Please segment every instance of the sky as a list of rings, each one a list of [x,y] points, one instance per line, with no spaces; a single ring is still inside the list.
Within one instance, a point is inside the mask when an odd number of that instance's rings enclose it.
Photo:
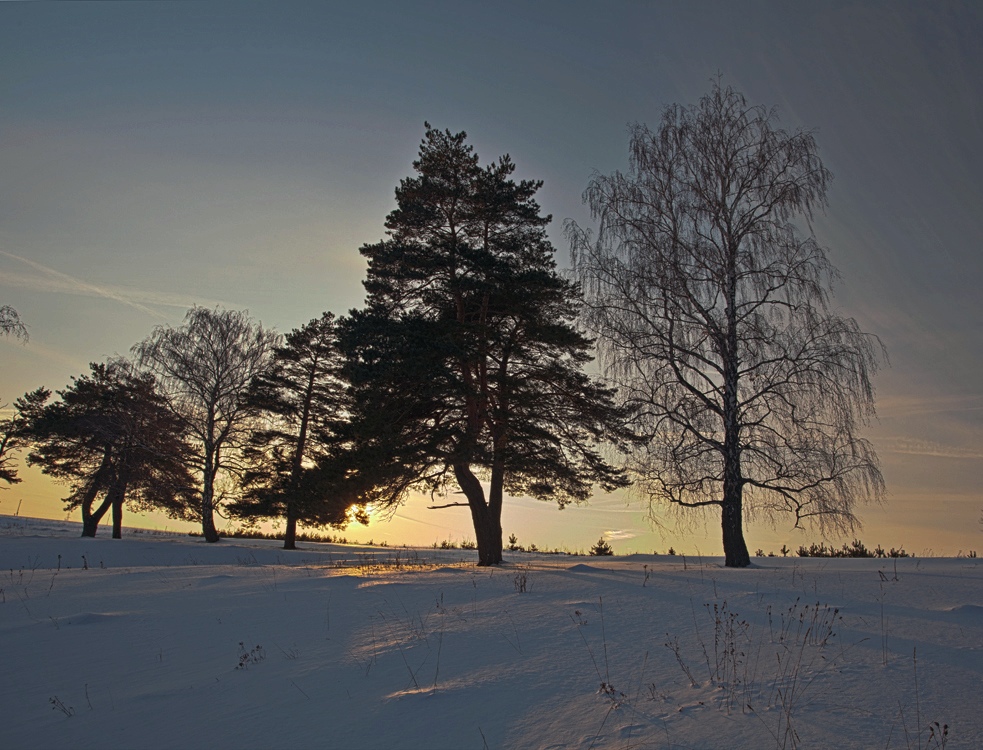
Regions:
[[[286,332],[329,310],[341,315],[363,304],[361,245],[382,240],[398,180],[410,175],[425,123],[467,133],[483,163],[509,152],[521,177],[545,180],[539,196],[561,267],[570,265],[563,220],[592,226],[581,196],[591,175],[627,169],[627,127],[637,121],[655,127],[666,105],[697,102],[718,75],[756,104],[775,106],[784,128],[813,130],[825,165],[834,173],[826,213],[815,222],[816,235],[843,276],[834,292],[837,309],[882,339],[890,360],[876,378],[878,419],[869,429],[889,488],[885,504],[861,509],[862,539],[923,554],[954,553],[983,546],[983,326],[983,180],[983,6],[973,2],[589,2],[238,3],[0,3],[0,305],[14,306],[31,333],[28,343],[0,338],[0,404],[36,387],[63,388],[91,362],[126,353],[158,325],[178,325],[191,304],[247,310],[264,325]],[[719,552],[719,520],[710,514],[679,522],[640,498],[619,493],[563,510],[521,497],[506,505],[502,526],[526,544],[582,550],[605,534],[617,552],[664,550]],[[473,537],[466,508],[430,510],[417,498],[388,520],[348,529],[355,539],[414,544]],[[60,519],[63,489],[29,468],[22,484],[0,491],[0,512]],[[757,520],[747,528],[748,546],[768,550],[816,541],[816,535]],[[179,526],[173,521],[145,517],[139,523]]]

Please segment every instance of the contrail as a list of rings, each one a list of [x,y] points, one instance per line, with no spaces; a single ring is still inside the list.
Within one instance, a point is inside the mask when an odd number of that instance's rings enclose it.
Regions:
[[[947,445],[935,441],[899,437],[888,440],[888,451],[900,454],[955,459],[982,459],[983,455],[977,448]]]
[[[163,318],[161,314],[150,308],[103,287],[87,282],[43,265],[35,261],[1,250],[0,254],[23,263],[29,266],[64,285],[65,290],[71,293],[76,293],[87,296],[93,296],[111,299],[139,310],[154,317]]]
[[[62,365],[67,365],[73,370],[84,370],[89,362],[72,355],[66,354],[59,350],[45,345],[33,338],[28,346],[13,341],[8,338],[2,338],[0,342],[0,348],[7,348],[11,351],[15,351],[14,346],[25,356],[40,357]]]
[[[97,285],[53,269],[35,261],[1,250],[1,255],[23,263],[41,273],[43,277],[14,273],[6,273],[1,277],[3,282],[22,288],[28,288],[38,291],[73,294],[111,299],[136,309],[158,319],[165,319],[163,315],[146,304],[172,307],[187,308],[195,304],[205,304],[211,306],[222,303],[190,299],[184,296],[134,289]],[[143,299],[145,304],[133,298]]]

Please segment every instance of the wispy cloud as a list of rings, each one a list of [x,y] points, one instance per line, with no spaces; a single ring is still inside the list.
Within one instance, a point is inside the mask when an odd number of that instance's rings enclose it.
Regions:
[[[42,292],[68,294],[109,299],[131,307],[159,319],[166,317],[151,306],[164,307],[188,308],[195,304],[210,306],[221,305],[221,302],[192,298],[188,296],[119,286],[96,284],[70,275],[49,267],[30,259],[0,250],[0,255],[22,263],[35,270],[37,274],[23,273],[6,271],[0,277],[0,284]]]
[[[67,366],[72,370],[81,370],[86,368],[87,361],[46,345],[32,338],[29,344],[25,344],[6,338],[0,338],[0,349],[6,349],[4,357],[18,356],[44,359],[62,366]]]
[[[878,411],[881,417],[894,417],[939,414],[983,410],[983,396],[949,396],[927,397],[900,395],[879,398],[877,402]]]
[[[632,530],[623,530],[606,530],[603,535],[604,538],[609,541],[624,541],[637,537],[639,532]]]
[[[933,441],[920,439],[900,438],[895,438],[887,441],[887,450],[892,453],[921,456],[956,459],[983,459],[983,451],[976,448],[947,445]]]

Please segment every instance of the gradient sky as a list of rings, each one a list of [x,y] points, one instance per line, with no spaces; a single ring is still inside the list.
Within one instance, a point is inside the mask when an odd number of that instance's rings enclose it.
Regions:
[[[656,125],[667,103],[696,103],[718,73],[753,102],[777,107],[785,127],[814,129],[825,164],[834,172],[827,213],[816,222],[817,235],[842,273],[836,305],[884,342],[891,362],[877,377],[879,422],[870,429],[890,491],[886,505],[863,509],[863,540],[925,554],[982,548],[983,480],[983,5],[975,2],[864,2],[438,2],[346,3],[0,3],[0,303],[15,306],[30,331],[29,344],[0,339],[0,399],[5,404],[34,387],[62,388],[90,362],[125,353],[159,324],[178,324],[190,304],[247,309],[265,324],[286,332],[329,310],[341,314],[363,302],[361,245],[381,239],[398,180],[410,174],[426,120],[436,127],[467,131],[483,163],[510,152],[522,177],[546,180],[540,196],[561,266],[569,265],[562,220],[591,225],[580,197],[591,174],[627,168],[627,124]],[[617,494],[564,510],[521,498],[506,506],[502,525],[525,543],[583,549],[605,533],[619,552],[676,549],[720,555],[719,520],[713,515],[683,529],[653,530],[645,503]],[[416,544],[473,536],[467,509],[427,510],[421,499],[404,506],[394,519],[348,530],[353,538]],[[61,488],[29,469],[22,484],[0,492],[0,512],[61,518]],[[817,538],[781,524],[750,523],[749,548],[796,547]]]

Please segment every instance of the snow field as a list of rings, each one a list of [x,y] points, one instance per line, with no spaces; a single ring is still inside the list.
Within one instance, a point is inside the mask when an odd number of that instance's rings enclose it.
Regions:
[[[501,569],[477,569],[467,550],[394,549],[312,544],[289,554],[268,540],[224,540],[216,545],[177,535],[130,534],[122,540],[76,538],[76,524],[0,518],[0,643],[5,677],[1,687],[0,747],[19,748],[581,748],[979,748],[983,740],[979,690],[983,667],[983,570],[976,559],[760,559],[752,570],[725,570],[720,559],[653,556],[601,558],[515,554]]]

